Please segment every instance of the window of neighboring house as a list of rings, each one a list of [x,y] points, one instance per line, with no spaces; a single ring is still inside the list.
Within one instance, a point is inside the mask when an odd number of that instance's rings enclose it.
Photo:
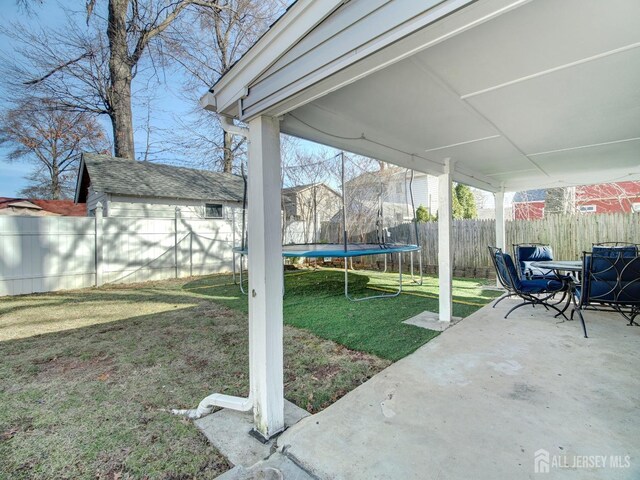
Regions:
[[[596,205],[580,205],[578,208],[578,210],[582,213],[595,213],[596,211]]]
[[[205,217],[208,218],[223,218],[223,206],[224,205],[220,204],[207,203],[206,205],[205,203]]]

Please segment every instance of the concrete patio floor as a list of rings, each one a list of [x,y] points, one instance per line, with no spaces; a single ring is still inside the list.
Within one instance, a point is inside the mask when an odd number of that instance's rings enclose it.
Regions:
[[[586,312],[589,339],[583,338],[579,321],[560,323],[544,310],[525,307],[516,311],[507,319],[501,318],[516,300],[505,300],[495,309],[485,307],[446,331],[413,354],[391,366],[320,413],[306,418],[285,432],[278,440],[278,447],[291,459],[321,479],[489,479],[565,478],[578,479],[640,479],[640,378],[637,359],[640,348],[640,327],[627,327],[621,315]],[[534,473],[534,457],[537,453],[543,470],[547,451],[549,462],[549,475]]]

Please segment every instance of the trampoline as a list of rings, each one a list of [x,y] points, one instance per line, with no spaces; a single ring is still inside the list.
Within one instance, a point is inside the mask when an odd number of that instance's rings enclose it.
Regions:
[[[402,292],[403,260],[403,254],[409,253],[410,257],[410,272],[412,280],[422,286],[423,276],[421,250],[418,240],[418,235],[412,187],[413,179],[413,171],[406,170],[404,181],[409,183],[405,193],[411,208],[412,220],[416,243],[410,243],[388,242],[389,231],[384,222],[384,203],[382,199],[382,193],[374,192],[377,197],[375,201],[368,204],[376,204],[375,225],[377,243],[369,242],[358,243],[349,241],[350,237],[348,230],[349,221],[347,214],[345,179],[345,158],[344,152],[333,158],[340,158],[341,164],[340,174],[341,182],[342,238],[340,243],[324,242],[294,243],[282,245],[282,258],[340,258],[344,260],[344,293],[346,298],[352,301],[359,301],[377,298],[385,298],[396,297]],[[394,292],[372,295],[356,298],[349,293],[349,261],[355,257],[360,257],[384,255],[384,272],[387,272],[387,257],[398,254],[398,289]],[[242,215],[242,228],[241,245],[233,248],[233,253],[240,256],[239,282],[236,282],[236,262],[233,260],[233,275],[234,283],[238,283],[243,294],[247,293],[244,288],[243,272],[244,268],[244,258],[248,256],[248,252],[246,236],[246,218],[247,186],[246,177],[243,172],[245,187]],[[354,196],[362,199],[364,190],[371,190],[370,185],[355,185]],[[418,252],[419,281],[415,281],[413,252]],[[380,176],[374,173],[374,177]],[[314,209],[316,204],[314,197]]]
[[[411,277],[414,278],[413,263],[413,252],[420,252],[420,246],[416,245],[385,243],[387,244],[361,243],[349,243],[345,245],[337,244],[314,244],[286,245],[282,247],[282,258],[344,258],[344,293],[346,298],[352,301],[359,301],[377,298],[387,298],[399,296],[402,291],[402,253],[410,253]],[[386,270],[386,255],[398,254],[398,290],[393,293],[372,295],[364,297],[355,298],[349,292],[348,266],[347,259],[362,256],[385,255],[385,272]],[[242,293],[246,294],[243,284],[243,258],[248,255],[248,248],[235,247],[232,252],[241,256],[241,263],[239,271],[239,285]],[[421,256],[417,255],[419,259],[420,284],[422,284],[422,273]]]

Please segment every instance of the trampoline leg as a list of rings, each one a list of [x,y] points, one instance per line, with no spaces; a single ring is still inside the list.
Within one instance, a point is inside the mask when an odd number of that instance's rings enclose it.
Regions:
[[[411,262],[411,281],[419,286],[423,286],[423,275],[422,260],[422,256],[420,251],[418,251],[418,259],[419,277],[419,281],[416,281],[414,273],[413,250],[411,253],[410,251],[411,258],[410,256]]]
[[[345,269],[344,288],[345,296],[348,300],[353,301],[361,301],[379,298],[388,298],[397,297],[402,291],[402,252],[398,252],[399,258],[399,284],[397,292],[378,295],[374,295],[358,298],[354,298],[350,296],[349,291],[348,272],[347,264],[347,259],[345,256]],[[386,261],[387,254],[385,254],[385,259]]]
[[[243,278],[244,254],[240,254],[240,258],[239,279],[239,286],[242,294],[247,295],[247,293],[244,288],[243,282],[244,282]]]
[[[232,254],[232,280],[234,284],[237,284],[236,279],[236,254],[234,251]]]

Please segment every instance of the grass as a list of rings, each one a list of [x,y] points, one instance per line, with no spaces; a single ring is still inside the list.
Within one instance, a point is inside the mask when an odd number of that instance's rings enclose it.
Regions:
[[[245,396],[248,390],[247,300],[226,275],[179,281],[171,281],[70,292],[3,298],[0,304],[0,454],[0,478],[23,479],[54,478],[58,479],[213,478],[229,468],[229,464],[189,422],[168,413],[169,408],[190,408],[212,391]],[[405,319],[425,310],[437,311],[437,280],[426,278],[424,287],[405,285],[408,294],[392,299],[350,302],[343,297],[343,272],[336,270],[300,271],[287,274],[284,303],[285,329],[285,397],[311,412],[318,412],[396,360],[402,358],[433,338],[438,333],[402,323]],[[475,279],[454,280],[454,315],[466,316],[497,294],[482,290],[482,283]],[[390,288],[395,276],[369,272],[350,273],[353,295],[364,295]]]
[[[166,282],[150,285],[3,298],[0,307],[0,479],[46,479],[213,478],[229,468],[229,464],[189,422],[166,413],[168,408],[192,408],[203,397],[215,391],[244,396],[248,391],[247,323],[245,314],[229,309],[198,293],[182,290],[182,282]],[[386,367],[390,362],[362,353],[354,352],[302,330],[285,327],[285,397],[312,412],[318,411]]]
[[[288,273],[285,277],[284,320],[286,324],[307,330],[320,337],[334,341],[350,349],[370,353],[388,360],[395,361],[406,356],[436,336],[437,332],[402,323],[406,319],[426,310],[438,312],[437,278],[425,277],[423,286],[412,285],[407,281],[403,288],[408,294],[393,298],[356,302],[351,302],[344,297],[344,274],[342,270],[322,269],[317,271],[303,270]],[[246,296],[240,295],[238,286],[230,282],[228,276],[199,278],[184,285],[183,289],[209,296],[219,303],[241,312],[247,312]],[[497,296],[498,292],[482,289],[486,282],[476,279],[456,279],[453,286],[454,302],[453,315],[466,317]],[[382,293],[371,289],[394,290],[397,274],[361,272],[349,272],[350,290],[356,297]]]

